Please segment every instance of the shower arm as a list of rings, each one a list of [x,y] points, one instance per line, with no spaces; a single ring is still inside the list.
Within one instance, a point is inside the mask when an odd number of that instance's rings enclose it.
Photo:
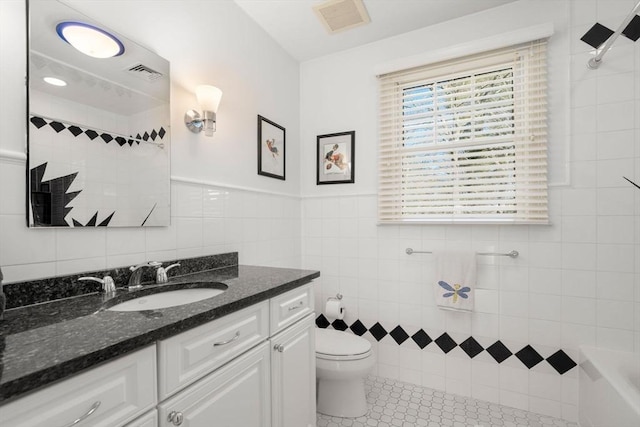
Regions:
[[[589,69],[597,69],[601,65],[604,54],[610,49],[612,45],[617,39],[634,17],[640,9],[640,0],[633,9],[628,15],[612,36],[607,40],[605,44],[597,53],[594,57],[589,60],[587,65]]]

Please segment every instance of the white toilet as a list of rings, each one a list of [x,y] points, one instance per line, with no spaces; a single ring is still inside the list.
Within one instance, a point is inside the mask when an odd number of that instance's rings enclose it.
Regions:
[[[364,379],[374,366],[375,361],[370,342],[363,338],[349,333],[327,329],[316,329],[316,362],[317,384],[317,411],[323,414],[340,417],[358,417],[364,415],[368,412],[364,386]]]

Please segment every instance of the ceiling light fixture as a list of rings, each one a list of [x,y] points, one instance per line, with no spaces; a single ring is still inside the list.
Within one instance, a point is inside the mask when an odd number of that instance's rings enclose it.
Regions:
[[[52,77],[44,77],[43,80],[47,83],[51,85],[56,86],[62,87],[67,85],[67,83],[63,80],[58,78]]]
[[[196,88],[196,97],[203,111],[201,116],[196,110],[188,110],[185,114],[184,118],[185,124],[189,130],[195,133],[200,133],[203,129],[205,132],[205,136],[211,137],[216,130],[216,115],[222,95],[222,91],[216,87],[208,85],[201,85]]]
[[[125,50],[124,46],[118,38],[106,31],[92,25],[80,22],[70,21],[60,22],[56,27],[56,31],[60,38],[82,53],[95,58],[108,58],[118,56],[123,54]]]

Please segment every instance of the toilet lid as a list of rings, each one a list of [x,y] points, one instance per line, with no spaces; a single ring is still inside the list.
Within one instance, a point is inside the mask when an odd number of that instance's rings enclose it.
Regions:
[[[371,343],[365,339],[350,333],[327,329],[322,329],[316,328],[316,353],[321,355],[334,356],[349,356],[362,355],[368,353],[371,349]]]

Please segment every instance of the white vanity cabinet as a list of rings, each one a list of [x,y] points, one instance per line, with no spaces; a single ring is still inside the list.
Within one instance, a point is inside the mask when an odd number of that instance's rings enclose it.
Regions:
[[[75,426],[108,427],[121,426],[154,407],[157,403],[156,370],[156,357],[155,346],[151,346],[114,360],[0,407],[0,424],[4,426],[19,427],[42,427]]]
[[[312,284],[307,284],[158,342],[154,345],[121,357],[0,407],[0,424],[13,427],[175,427],[315,427],[315,350]]]

